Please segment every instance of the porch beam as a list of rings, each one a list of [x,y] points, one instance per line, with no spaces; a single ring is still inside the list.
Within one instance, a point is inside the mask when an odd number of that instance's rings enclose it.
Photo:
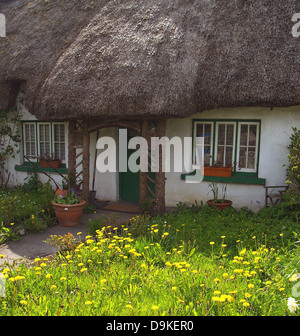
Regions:
[[[83,153],[83,159],[82,163],[83,167],[83,181],[82,186],[83,198],[87,203],[89,199],[90,185],[89,181],[90,177],[90,153],[89,149],[90,145],[90,135],[88,131],[88,122],[84,120],[83,127],[83,148],[82,146]]]
[[[74,147],[74,141],[75,141],[74,137],[74,133],[76,126],[76,121],[74,120],[70,120],[69,123],[68,142],[68,170],[69,176],[75,176],[76,172],[76,150]],[[70,187],[75,188],[76,181],[71,179],[70,183]]]
[[[146,172],[142,172],[140,169],[140,176],[139,174],[140,184],[139,197],[139,201],[140,207],[147,199],[148,192],[147,183],[147,177],[148,173]],[[141,122],[141,136],[147,140],[149,146],[148,131],[148,127],[149,123],[147,119],[146,119]],[[141,152],[141,157],[145,157],[144,153]],[[143,146],[142,149],[143,151]],[[148,158],[148,153],[147,156]]]
[[[155,177],[155,192],[156,210],[157,214],[162,215],[165,213],[165,173],[163,170],[163,160],[166,159],[162,157],[162,146],[159,146],[159,160],[158,165],[159,169]],[[164,137],[166,133],[166,119],[158,119],[157,122],[156,132],[156,136],[160,138]]]

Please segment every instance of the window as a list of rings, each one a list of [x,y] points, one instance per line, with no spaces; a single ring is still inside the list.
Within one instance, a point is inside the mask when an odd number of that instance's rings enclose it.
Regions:
[[[257,164],[258,144],[258,131],[259,123],[249,123],[239,122],[239,128],[238,137],[239,149],[237,155],[237,162],[238,170],[248,172],[255,172]]]
[[[196,137],[196,141],[194,141],[194,157],[193,161],[195,165],[199,166],[199,162],[198,162],[201,149],[202,149],[202,145],[199,138],[205,137],[204,138],[204,164],[207,165],[211,165],[212,163],[212,152],[213,148],[212,144],[213,124],[212,122],[203,122],[199,123],[195,123],[194,128],[194,133]]]
[[[229,123],[217,122],[216,125],[217,129],[216,136],[216,141],[215,158],[214,162],[219,165],[229,167],[233,165],[234,161],[234,157],[235,135],[235,123]]]
[[[259,121],[220,120],[210,121],[211,120],[199,121],[195,120],[193,128],[194,134],[193,164],[197,164],[198,153],[200,153],[200,146],[201,148],[199,137],[204,137],[204,165],[209,166],[216,164],[222,166],[232,167],[234,173],[253,173],[257,174],[257,170],[259,153],[259,145],[260,123]]]
[[[54,152],[55,156],[63,160],[65,160],[65,125],[60,123],[55,123],[57,124],[53,124],[53,140]]]
[[[36,150],[36,127],[35,123],[27,123],[23,125],[24,143],[24,154],[29,157],[34,157],[37,155]]]
[[[48,123],[39,123],[38,126],[38,140],[39,154],[40,156],[47,155],[51,155],[51,148],[50,143],[51,139],[50,134],[50,124]]]
[[[65,123],[35,122],[23,122],[23,141],[24,155],[28,156],[31,159],[37,160],[38,156],[49,155],[54,154],[56,158],[60,159],[64,161],[66,157],[65,128]]]

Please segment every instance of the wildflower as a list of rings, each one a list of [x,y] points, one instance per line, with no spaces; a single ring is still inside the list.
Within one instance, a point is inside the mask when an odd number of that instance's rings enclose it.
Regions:
[[[21,299],[20,304],[25,305],[27,305],[27,301],[23,300],[22,301]]]
[[[0,258],[5,258],[5,255],[0,255]]]
[[[251,294],[247,293],[245,293],[245,297],[248,298],[252,297],[251,296]]]
[[[247,302],[244,302],[243,305],[245,307],[249,307],[251,305]]]
[[[46,263],[42,263],[41,262],[40,267],[46,267],[47,266]]]
[[[210,241],[210,245],[214,245],[216,243],[212,241],[211,243]]]
[[[225,244],[220,245],[224,248],[228,245]]]
[[[50,288],[50,290],[53,290],[57,288],[57,286],[56,285],[52,285]]]
[[[220,295],[222,293],[219,291],[214,291],[214,293],[212,294],[216,295]]]
[[[223,277],[226,278],[228,277],[228,273],[223,273]]]
[[[292,282],[297,281],[299,277],[300,273],[298,276],[298,273],[296,273],[292,275],[293,276],[289,278],[289,281]]]
[[[216,296],[214,296],[213,298],[212,296],[212,301],[217,302],[221,301],[220,300],[220,297]]]
[[[221,236],[222,239],[226,238],[226,236]]]
[[[172,290],[175,291],[177,290],[177,287],[173,286],[175,287],[172,287]]]
[[[155,305],[154,304],[151,308],[153,309],[151,310],[158,311],[159,310],[159,306]]]
[[[220,279],[219,278],[215,278],[214,281],[215,282],[220,282]]]
[[[77,235],[81,235],[82,233],[83,232],[78,232]]]
[[[53,276],[51,274],[47,274],[46,277],[48,279],[49,279]]]
[[[290,297],[289,296],[287,303],[288,309],[289,309],[291,313],[295,313],[296,311],[299,307],[296,300],[294,298]]]
[[[87,301],[86,300],[85,305],[91,305],[93,303],[91,301]]]
[[[128,308],[133,309],[132,305],[128,304],[127,306],[126,304],[126,308]]]
[[[67,280],[67,278],[65,277],[61,277],[60,280],[63,281]]]
[[[250,289],[254,288],[254,285],[253,284],[249,284],[248,287]]]
[[[82,273],[88,270],[86,269],[88,268],[83,268],[79,271]]]

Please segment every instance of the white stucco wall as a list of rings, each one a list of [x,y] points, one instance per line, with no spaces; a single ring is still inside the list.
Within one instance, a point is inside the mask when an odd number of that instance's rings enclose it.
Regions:
[[[170,119],[167,123],[167,136],[170,138],[174,136],[180,136],[182,140],[185,137],[192,136],[192,119],[257,119],[261,120],[261,130],[260,153],[258,177],[266,179],[266,185],[285,185],[286,173],[286,169],[282,165],[287,163],[288,146],[290,142],[290,136],[294,126],[300,128],[300,106],[295,107],[281,108],[248,108],[230,108],[206,111],[194,115],[190,118],[182,119]],[[166,205],[171,206],[175,205],[180,201],[190,203],[204,201],[212,198],[212,193],[208,194],[210,190],[208,186],[211,182],[202,182],[198,184],[188,184],[180,178],[181,173],[167,173],[166,192]],[[251,210],[255,211],[264,206],[264,197],[265,189],[260,185],[233,184],[227,184],[227,197],[233,201],[233,204],[237,209],[247,205]],[[223,183],[217,183],[222,188]]]
[[[286,169],[282,165],[287,163],[287,159],[289,140],[293,126],[300,128],[300,106],[294,107],[282,108],[243,108],[231,108],[205,111],[184,119],[168,119],[167,125],[166,135],[171,138],[178,135],[181,139],[192,136],[192,119],[257,119],[261,120],[261,133],[259,167],[259,173],[258,177],[266,179],[266,185],[285,185]],[[212,194],[209,194],[209,182],[202,182],[198,184],[188,184],[181,180],[181,173],[170,172],[166,174],[166,206],[174,206],[180,202],[192,203],[196,201],[200,203],[212,198]],[[260,185],[233,184],[227,184],[227,197],[233,201],[233,205],[237,208],[248,206],[251,210],[255,211],[264,206],[264,187]],[[118,194],[119,190],[118,173],[113,172],[99,173],[96,169],[94,189],[97,191],[96,197],[99,199],[115,201],[119,198]],[[9,182],[9,185],[23,183],[27,175],[27,172],[19,172],[14,169],[15,164],[22,164],[23,158],[22,150],[14,159],[8,159],[8,167],[11,174]],[[90,188],[92,191],[96,141],[96,132],[92,132],[90,140]],[[118,141],[118,128],[100,129],[100,137],[105,136],[109,136]],[[22,120],[37,120],[21,106]],[[51,175],[57,182],[61,183],[61,177],[55,173]],[[44,174],[39,174],[41,181],[46,182],[47,178]],[[66,127],[66,142],[68,138],[67,135],[68,127]],[[220,189],[224,184],[220,183],[219,185]]]

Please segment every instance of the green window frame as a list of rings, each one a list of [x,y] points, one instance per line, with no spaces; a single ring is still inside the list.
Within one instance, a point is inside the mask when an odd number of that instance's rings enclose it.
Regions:
[[[211,134],[205,134],[206,147],[210,149],[211,158],[209,164],[212,165],[220,158],[221,149],[224,149],[222,153],[224,155],[221,163],[225,161],[226,149],[229,154],[227,156],[227,165],[232,159],[232,168],[233,166],[232,176],[243,177],[258,177],[260,143],[261,121],[256,119],[193,119],[192,135],[193,139],[193,164],[195,164],[196,136],[201,136],[201,131],[197,130],[198,126],[203,125],[211,125]],[[230,141],[226,143],[226,134],[232,134],[232,128],[227,125],[233,125],[233,135],[230,135]],[[222,140],[220,140],[222,126],[224,133]],[[206,140],[210,138],[210,144]],[[209,161],[206,157],[206,163]],[[252,139],[250,134],[252,131]]]

